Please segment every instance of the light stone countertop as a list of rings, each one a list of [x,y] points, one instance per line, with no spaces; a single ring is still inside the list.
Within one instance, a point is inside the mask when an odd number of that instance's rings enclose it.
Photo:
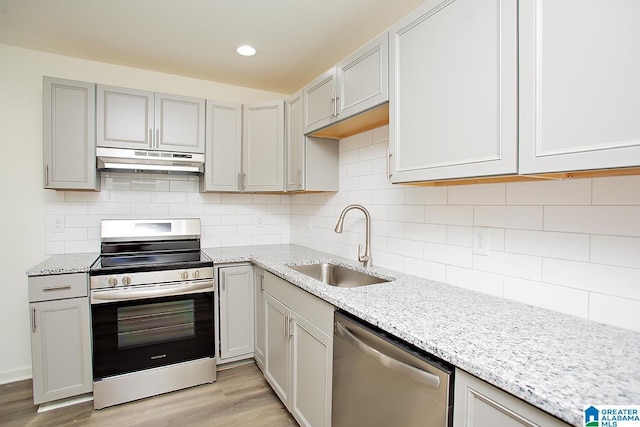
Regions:
[[[382,329],[575,426],[583,426],[583,407],[591,405],[640,405],[640,334],[630,331],[444,284],[377,267],[364,269],[356,261],[295,245],[283,244],[258,246],[211,248],[203,249],[217,265],[241,262],[251,262],[336,306]],[[330,261],[395,280],[391,282],[355,288],[336,288],[312,279],[287,267],[321,261]],[[26,272],[30,276],[87,272],[99,254],[54,255]]]
[[[440,283],[376,267],[365,269],[355,261],[294,245],[266,245],[262,246],[204,249],[216,264],[249,261],[342,309],[386,331],[575,426],[583,426],[583,407],[593,405],[640,405],[640,334],[634,332]],[[396,278],[393,282],[354,288],[336,288],[312,279],[287,267],[291,265],[315,263],[319,261],[331,261],[383,276]]]
[[[78,273],[88,272],[91,266],[99,256],[99,253],[80,253],[76,254],[66,254],[54,255],[48,258],[44,261],[29,269],[26,273],[28,277],[36,276]]]

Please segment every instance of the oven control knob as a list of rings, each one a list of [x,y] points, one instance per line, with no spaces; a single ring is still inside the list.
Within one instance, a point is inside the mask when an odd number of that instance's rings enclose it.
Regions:
[[[194,279],[198,279],[200,275],[200,274],[199,270],[197,270],[193,272],[192,276]]]
[[[188,271],[185,271],[181,273],[181,279],[186,280],[188,279],[189,275]]]
[[[118,280],[115,276],[111,276],[108,280],[108,284],[112,287],[114,287],[118,284]]]
[[[127,286],[131,284],[131,277],[129,276],[124,276],[122,279],[122,281],[123,285]]]

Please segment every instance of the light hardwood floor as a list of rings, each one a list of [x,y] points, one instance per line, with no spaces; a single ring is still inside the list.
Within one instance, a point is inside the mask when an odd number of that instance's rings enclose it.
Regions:
[[[270,426],[298,426],[296,422],[283,405],[265,380],[261,372],[254,363],[250,363],[219,371],[216,382],[95,411],[92,402],[87,402],[38,414],[37,407],[33,405],[30,380],[17,382],[0,386],[0,426],[114,426],[119,427],[132,426],[149,427],[178,426],[182,427],[201,426]]]

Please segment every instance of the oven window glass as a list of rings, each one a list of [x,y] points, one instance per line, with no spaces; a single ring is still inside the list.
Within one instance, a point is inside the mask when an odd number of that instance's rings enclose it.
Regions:
[[[137,306],[121,307],[117,309],[118,335],[118,348],[138,347],[152,344],[165,343],[195,337],[195,309],[193,299],[146,304]]]

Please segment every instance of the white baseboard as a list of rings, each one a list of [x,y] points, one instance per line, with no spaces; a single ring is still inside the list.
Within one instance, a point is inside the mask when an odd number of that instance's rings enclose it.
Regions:
[[[30,366],[25,368],[19,369],[17,370],[0,372],[0,384],[6,384],[19,381],[30,379],[32,378],[32,371]]]

